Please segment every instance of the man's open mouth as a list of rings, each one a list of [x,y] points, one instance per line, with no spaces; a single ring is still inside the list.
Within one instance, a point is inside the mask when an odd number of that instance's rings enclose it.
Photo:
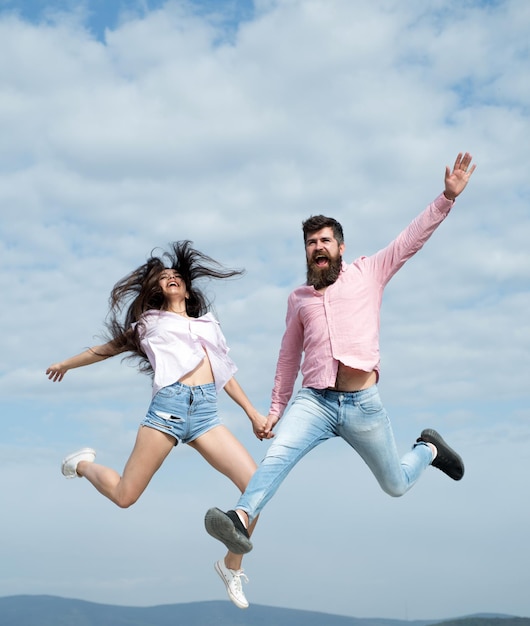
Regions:
[[[329,263],[329,259],[326,255],[320,254],[316,254],[313,259],[313,263],[318,267],[326,267]]]

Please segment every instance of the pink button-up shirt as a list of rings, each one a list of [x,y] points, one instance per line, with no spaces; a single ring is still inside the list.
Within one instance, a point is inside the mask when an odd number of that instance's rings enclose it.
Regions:
[[[339,362],[349,367],[369,372],[376,371],[379,377],[379,344],[380,310],[384,288],[392,276],[420,249],[448,214],[454,202],[447,199],[442,193],[389,245],[372,256],[359,258],[349,265],[343,263],[338,279],[322,293],[307,284],[297,288],[289,295],[286,319],[286,329],[282,340],[275,377],[270,413],[278,416],[282,415],[291,397],[304,353],[304,358],[301,367],[303,377],[302,386],[321,389],[335,386]]]

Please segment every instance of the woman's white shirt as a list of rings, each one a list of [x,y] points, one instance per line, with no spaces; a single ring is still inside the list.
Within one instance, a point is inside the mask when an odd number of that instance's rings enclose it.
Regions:
[[[198,318],[187,318],[169,311],[149,310],[143,314],[138,326],[141,345],[154,371],[153,384],[153,396],[162,388],[174,383],[199,365],[207,353],[215,380],[216,390],[219,392],[236,372],[237,368],[228,355],[229,349],[219,323],[210,312]]]

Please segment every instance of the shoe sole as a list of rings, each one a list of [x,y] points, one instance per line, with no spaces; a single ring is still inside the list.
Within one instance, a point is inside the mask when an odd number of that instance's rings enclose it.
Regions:
[[[253,547],[251,541],[242,535],[235,527],[233,522],[224,512],[217,508],[214,508],[207,511],[204,522],[206,530],[210,535],[223,543],[229,551],[235,554],[245,554],[251,551]]]
[[[233,595],[230,589],[229,584],[218,562],[215,562],[214,566],[215,570],[218,574],[222,580],[225,585],[227,593],[230,599],[237,607],[241,609],[245,609],[249,606],[248,602],[245,604],[240,601],[235,595]]]
[[[458,470],[455,472],[448,472],[433,464],[438,469],[439,469],[455,481],[461,480],[465,471],[463,460],[445,441],[439,433],[433,429],[424,429],[421,434],[421,439],[429,443],[432,443],[436,447],[441,458],[453,457],[455,467],[450,469]]]

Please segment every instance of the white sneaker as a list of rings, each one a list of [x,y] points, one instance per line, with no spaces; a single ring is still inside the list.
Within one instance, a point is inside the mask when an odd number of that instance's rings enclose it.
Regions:
[[[97,453],[91,448],[83,448],[69,455],[63,459],[61,469],[63,475],[67,478],[71,478],[80,477],[77,473],[77,466],[80,461],[85,461],[94,462]]]
[[[242,587],[241,578],[244,578],[245,582],[248,582],[248,578],[244,573],[243,569],[233,570],[226,567],[223,558],[214,564],[215,569],[225,584],[228,595],[231,601],[239,608],[243,609],[248,608],[249,604],[244,594]]]

